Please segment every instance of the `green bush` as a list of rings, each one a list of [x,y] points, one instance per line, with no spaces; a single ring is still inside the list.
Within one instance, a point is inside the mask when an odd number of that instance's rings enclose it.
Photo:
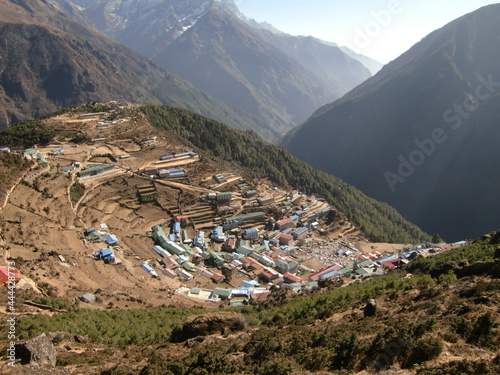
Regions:
[[[466,342],[473,344],[483,346],[488,346],[490,343],[494,335],[495,320],[490,311],[478,318],[473,326],[470,334]]]
[[[465,374],[476,375],[487,375],[497,373],[486,361],[474,361],[465,360],[461,361],[454,361],[443,364],[437,367],[428,368],[422,369],[417,370],[416,375],[460,375]]]
[[[433,359],[438,357],[442,353],[443,349],[443,344],[441,339],[434,337],[428,338],[422,338],[416,341],[412,347],[411,347],[409,355],[403,365],[407,368],[411,367],[415,364],[419,364]]]
[[[159,307],[140,310],[96,310],[80,309],[76,312],[57,314],[51,317],[46,315],[26,316],[18,320],[19,332],[23,339],[43,332],[64,331],[74,335],[88,335],[91,341],[109,344],[127,345],[132,344],[144,345],[170,341],[173,328],[183,324],[187,316],[193,314],[200,314],[202,310],[194,309],[175,309]]]
[[[72,312],[79,311],[79,301],[72,302],[65,298],[44,296],[42,297],[38,297],[33,300],[33,302],[38,304],[50,306],[56,309],[61,310],[66,310]]]
[[[438,278],[438,284],[445,285],[450,285],[454,284],[457,280],[457,278],[454,272],[450,270],[448,273],[440,275]]]
[[[79,200],[84,195],[85,191],[85,185],[82,184],[78,182],[75,182],[70,188],[70,199],[73,204],[76,204]]]

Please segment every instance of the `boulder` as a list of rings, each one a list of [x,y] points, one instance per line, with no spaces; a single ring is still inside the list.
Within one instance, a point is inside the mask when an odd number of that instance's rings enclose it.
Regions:
[[[75,341],[79,343],[87,343],[89,342],[89,338],[86,334],[85,336],[79,335],[75,335],[74,338]]]
[[[491,274],[495,267],[495,262],[477,262],[467,266],[463,267],[459,269],[454,270],[457,277],[460,278],[471,276],[477,276],[487,274]]]
[[[230,312],[218,312],[216,313],[209,313],[201,315],[189,316],[183,326],[182,331],[182,335],[184,339],[187,339],[199,336],[205,336],[215,334],[224,334],[232,332],[244,330],[247,326],[246,318],[241,314]]]
[[[95,295],[90,293],[86,293],[78,297],[78,299],[85,303],[92,303],[96,301],[96,297]]]
[[[376,302],[374,299],[370,299],[367,304],[364,308],[363,310],[364,312],[364,317],[372,317],[376,315],[376,313],[377,307]]]
[[[16,358],[20,359],[22,364],[34,363],[47,366],[55,366],[57,353],[55,347],[45,333],[43,333],[33,338],[20,342],[15,345],[15,352]]]
[[[73,336],[67,332],[48,332],[50,333],[46,333],[47,337],[51,340],[51,342],[55,344],[65,341],[73,341]]]

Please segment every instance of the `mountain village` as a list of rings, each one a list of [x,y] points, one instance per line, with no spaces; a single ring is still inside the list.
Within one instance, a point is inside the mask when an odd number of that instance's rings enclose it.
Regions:
[[[168,142],[165,137],[142,124],[130,104],[108,103],[109,110],[96,113],[65,113],[47,120],[66,136],[53,145],[20,150],[1,149],[5,152],[17,152],[34,161],[36,166],[17,186],[37,188],[46,199],[60,193],[52,193],[54,186],[45,180],[66,180],[70,184],[60,198],[70,204],[77,221],[67,227],[83,251],[53,245],[43,240],[45,247],[35,244],[11,245],[5,256],[12,259],[37,260],[40,248],[55,259],[57,269],[78,268],[90,262],[101,265],[94,277],[111,272],[125,273],[139,284],[151,284],[167,299],[176,294],[198,302],[213,302],[239,306],[261,300],[269,295],[273,288],[288,287],[296,292],[316,288],[320,284],[342,279],[345,284],[358,279],[385,274],[407,263],[419,254],[427,255],[441,251],[446,245],[423,244],[416,246],[370,244],[352,224],[324,199],[276,187],[269,182],[243,177],[226,168],[210,168],[205,158],[194,150]],[[9,203],[17,208],[10,213],[17,218],[31,214],[46,215],[50,209],[16,204],[14,194],[9,194],[4,205],[4,215],[9,216]],[[27,276],[36,280],[51,283],[50,276],[40,277],[34,265]],[[78,144],[69,142],[70,138],[83,131],[88,142]],[[84,192],[75,198],[70,192],[75,183],[84,186]],[[96,300],[92,292],[76,296],[87,303]],[[36,254],[28,254],[30,246]]]

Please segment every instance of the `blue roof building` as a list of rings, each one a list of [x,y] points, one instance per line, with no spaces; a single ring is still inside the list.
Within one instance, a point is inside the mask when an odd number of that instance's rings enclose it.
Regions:
[[[181,223],[179,222],[174,222],[172,226],[172,232],[175,233],[179,233],[181,228]]]
[[[105,263],[115,263],[115,255],[112,249],[108,248],[104,248],[99,250],[93,254],[97,259],[101,259],[104,260]]]
[[[144,262],[141,266],[141,268],[143,268],[146,272],[150,273],[154,271],[154,270],[148,263]]]
[[[164,258],[172,256],[171,255],[171,254],[160,246],[156,245],[151,248],[157,253]]]
[[[109,234],[104,237],[103,236],[103,241],[107,243],[109,245],[115,245],[119,242],[117,237],[116,236],[112,234]]]

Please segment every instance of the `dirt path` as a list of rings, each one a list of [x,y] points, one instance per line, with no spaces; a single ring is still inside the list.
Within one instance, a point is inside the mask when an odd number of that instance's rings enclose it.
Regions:
[[[240,179],[242,178],[239,176],[234,176],[236,177],[232,177],[227,180],[227,181],[217,185],[217,188],[219,188],[223,186],[227,185],[239,180]]]
[[[171,181],[161,180],[155,180],[155,183],[158,183],[166,186],[183,189],[184,190],[195,191],[193,192],[210,193],[214,191],[212,190],[200,187],[190,186],[192,185],[187,185]]]
[[[1,209],[4,209],[6,206],[9,200],[10,196],[21,181],[25,178],[26,174],[24,175],[22,175],[12,186],[7,192],[3,203],[1,207]],[[47,167],[38,172],[40,175],[50,170],[50,167]],[[30,174],[32,170],[33,169],[30,169]]]
[[[17,181],[7,192],[3,203],[1,209],[4,209],[6,206],[9,200],[10,196],[14,190],[18,185],[24,177],[25,176],[21,176]]]

